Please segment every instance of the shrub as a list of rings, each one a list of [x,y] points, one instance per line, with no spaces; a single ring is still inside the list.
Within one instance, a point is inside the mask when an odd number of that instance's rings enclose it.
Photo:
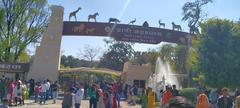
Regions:
[[[196,88],[185,88],[181,90],[180,91],[180,95],[185,97],[192,102],[195,103],[198,95],[200,91]]]

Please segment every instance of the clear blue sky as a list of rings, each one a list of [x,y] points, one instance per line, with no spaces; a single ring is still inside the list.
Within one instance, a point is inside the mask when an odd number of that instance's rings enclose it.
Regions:
[[[171,28],[171,22],[175,21],[174,22],[183,26],[183,30],[186,31],[189,29],[186,26],[187,23],[181,21],[182,13],[181,9],[185,2],[189,1],[191,0],[48,0],[49,5],[60,5],[65,8],[64,13],[64,20],[68,20],[69,13],[75,10],[79,7],[83,8],[81,9],[77,15],[78,21],[87,21],[87,16],[96,12],[100,13],[97,19],[100,22],[107,22],[109,17],[115,17],[121,20],[121,23],[128,23],[135,18],[137,19],[135,25],[142,25],[143,21],[148,21],[150,26],[158,27],[158,20],[160,19],[166,24],[166,28]],[[237,20],[240,16],[240,0],[214,0],[214,3],[210,4],[206,7],[205,11],[208,15],[208,18],[216,17],[219,18],[224,18],[232,20]],[[77,56],[79,49],[81,49],[87,44],[94,47],[101,47],[102,52],[106,49],[105,44],[102,37],[62,37],[62,43],[61,48],[64,52],[64,54]],[[154,48],[160,45],[136,44],[135,44],[133,49],[140,51],[145,51],[149,48]]]

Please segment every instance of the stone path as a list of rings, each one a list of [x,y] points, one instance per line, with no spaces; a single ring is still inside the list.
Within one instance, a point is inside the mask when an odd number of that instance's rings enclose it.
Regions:
[[[25,100],[25,105],[21,106],[15,106],[10,108],[61,108],[61,102],[62,102],[61,100],[57,100],[57,103],[56,104],[52,104],[52,100],[47,101],[46,104],[42,105],[38,104],[39,103],[34,103],[34,101],[32,100]],[[126,102],[122,101],[121,104],[122,107],[120,108],[141,108],[141,106],[139,105],[133,106],[129,106]],[[83,100],[82,103],[81,108],[89,108],[89,101],[87,100]]]

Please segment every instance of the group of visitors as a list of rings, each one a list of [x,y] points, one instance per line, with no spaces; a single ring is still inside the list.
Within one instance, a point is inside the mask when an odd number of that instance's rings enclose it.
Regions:
[[[226,88],[221,89],[223,90],[214,90],[210,91],[210,93],[206,91],[202,91],[199,95],[197,99],[196,108],[240,108],[240,96],[239,91],[236,91],[235,96],[231,96],[229,93],[229,90]]]
[[[36,82],[32,79],[28,80],[30,81],[21,80],[19,79],[14,81],[4,77],[4,75],[0,81],[0,91],[1,103],[4,103],[9,105],[10,106],[14,106],[23,105],[25,104],[24,100],[27,99],[33,98],[37,104],[38,101],[40,105],[41,104],[45,104],[46,100],[47,100],[51,99],[49,98],[50,96],[52,100],[53,98],[53,103],[56,103],[56,98],[58,94],[59,84],[56,82],[52,83],[48,80],[45,80],[41,82]]]
[[[131,105],[136,105],[136,99],[138,95],[138,89],[136,85],[130,86],[131,85],[127,85],[128,87],[127,94],[128,95],[124,98],[127,99],[128,104]]]
[[[120,103],[121,99],[125,99],[128,103],[130,105],[136,105],[137,97],[141,96],[142,106],[142,108],[155,108],[156,94],[152,89],[152,88],[148,87],[147,89],[141,89],[142,93],[138,93],[140,89],[135,85],[132,85],[124,84],[120,82],[108,83],[110,82],[105,82],[99,81],[101,82],[96,82],[92,84],[88,84],[80,82],[77,83],[73,85],[69,86],[68,90],[64,93],[64,98],[62,104],[62,108],[70,108],[74,106],[74,108],[80,108],[82,99],[89,99],[89,107],[92,108],[119,108],[121,107]],[[168,106],[168,102],[169,103],[171,98],[178,96],[179,96],[178,90],[176,89],[176,85],[171,86],[173,87],[167,86],[166,89],[162,94],[162,96],[161,103],[163,108]]]
[[[172,85],[174,86],[167,86],[165,87],[165,91],[161,91],[160,94],[160,108],[240,108],[240,90],[237,89],[234,96],[232,96],[229,94],[229,90],[226,88],[215,90],[210,90],[212,91],[206,90],[204,90],[200,89],[201,92],[199,94],[196,98],[196,102],[194,105],[193,102],[188,101],[188,99],[180,95],[178,90],[176,89],[176,85]],[[149,87],[147,90],[143,89],[142,96],[141,100],[142,108],[155,108],[156,93],[151,90],[153,89]]]
[[[8,79],[3,78],[3,80],[2,78],[0,82],[1,102],[6,102],[10,104],[8,105],[24,105],[24,101],[27,97],[27,93],[28,89],[26,83],[26,81],[22,80],[22,81],[20,80],[12,81]]]
[[[196,98],[196,102],[192,103],[186,98],[180,95],[179,91],[176,89],[176,85],[169,86],[171,85],[166,86],[164,90],[160,90],[160,93],[157,94],[151,87],[145,88],[146,87],[140,88],[136,85],[131,85],[125,84],[121,82],[116,82],[116,81],[112,83],[107,81],[101,81],[92,83],[88,83],[79,81],[76,83],[69,83],[69,85],[65,87],[64,96],[62,103],[62,108],[70,108],[72,107],[77,108],[81,108],[81,101],[84,99],[88,99],[90,108],[121,108],[121,99],[123,99],[130,105],[136,105],[138,101],[141,104],[142,108],[155,108],[155,102],[158,102],[160,104],[160,108],[219,108],[240,108],[240,90],[238,89],[236,90],[235,95],[230,95],[228,88],[208,90],[206,88],[202,89],[198,89],[201,91]],[[52,83],[51,81],[45,80],[40,82],[36,82],[32,79],[28,81],[18,79],[14,81],[3,77],[0,81],[0,96],[1,102],[5,105],[13,106],[23,105],[25,104],[24,100],[30,98],[34,99],[35,103],[44,104],[47,102],[45,101],[52,99],[52,103],[55,104],[60,86],[57,82]]]
[[[80,82],[76,84],[75,85],[75,86],[69,88],[64,94],[64,98],[62,104],[62,108],[70,108],[74,106],[74,108],[80,108],[81,104],[81,100],[85,98],[89,97],[89,107],[92,108],[117,108],[121,107],[120,104],[121,97],[124,95],[122,90],[123,86],[122,83],[114,82],[115,83],[103,82],[96,82],[92,84],[89,84],[87,85]]]
[[[142,95],[141,99],[142,103],[142,108],[155,108],[155,96],[156,96],[155,92],[152,91],[152,88],[149,87],[147,90],[145,89],[142,90]]]
[[[44,80],[46,81],[38,82],[36,84],[34,90],[35,94],[34,92],[35,98],[35,103],[36,103],[40,100],[39,104],[40,102],[40,104],[44,104],[47,102],[45,101],[49,99],[50,96],[52,100],[53,98],[53,104],[57,103],[56,102],[56,99],[58,95],[58,90],[60,86],[57,82],[56,80],[54,83],[52,83],[48,80]]]
[[[179,94],[178,90],[177,90],[175,85],[173,85],[172,88],[168,86],[167,86],[165,91],[163,93],[161,101],[161,106],[160,108],[200,108],[240,108],[240,90],[237,89],[234,96],[232,96],[229,94],[229,90],[226,88],[215,90],[206,90],[200,89],[200,93],[199,94],[196,98],[196,102],[195,105]],[[155,108],[153,107],[142,107],[145,108]]]
[[[77,89],[73,88],[71,88],[67,91],[65,92],[62,104],[62,108],[70,108],[74,106],[76,108],[80,108],[81,102],[82,98],[83,100],[84,94],[84,90],[82,85],[81,84],[77,86]]]

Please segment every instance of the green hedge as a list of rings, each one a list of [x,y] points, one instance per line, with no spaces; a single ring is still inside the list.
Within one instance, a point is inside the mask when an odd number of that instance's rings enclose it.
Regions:
[[[181,90],[180,91],[180,95],[185,97],[192,102],[195,103],[198,95],[200,91],[196,88],[185,88]]]

